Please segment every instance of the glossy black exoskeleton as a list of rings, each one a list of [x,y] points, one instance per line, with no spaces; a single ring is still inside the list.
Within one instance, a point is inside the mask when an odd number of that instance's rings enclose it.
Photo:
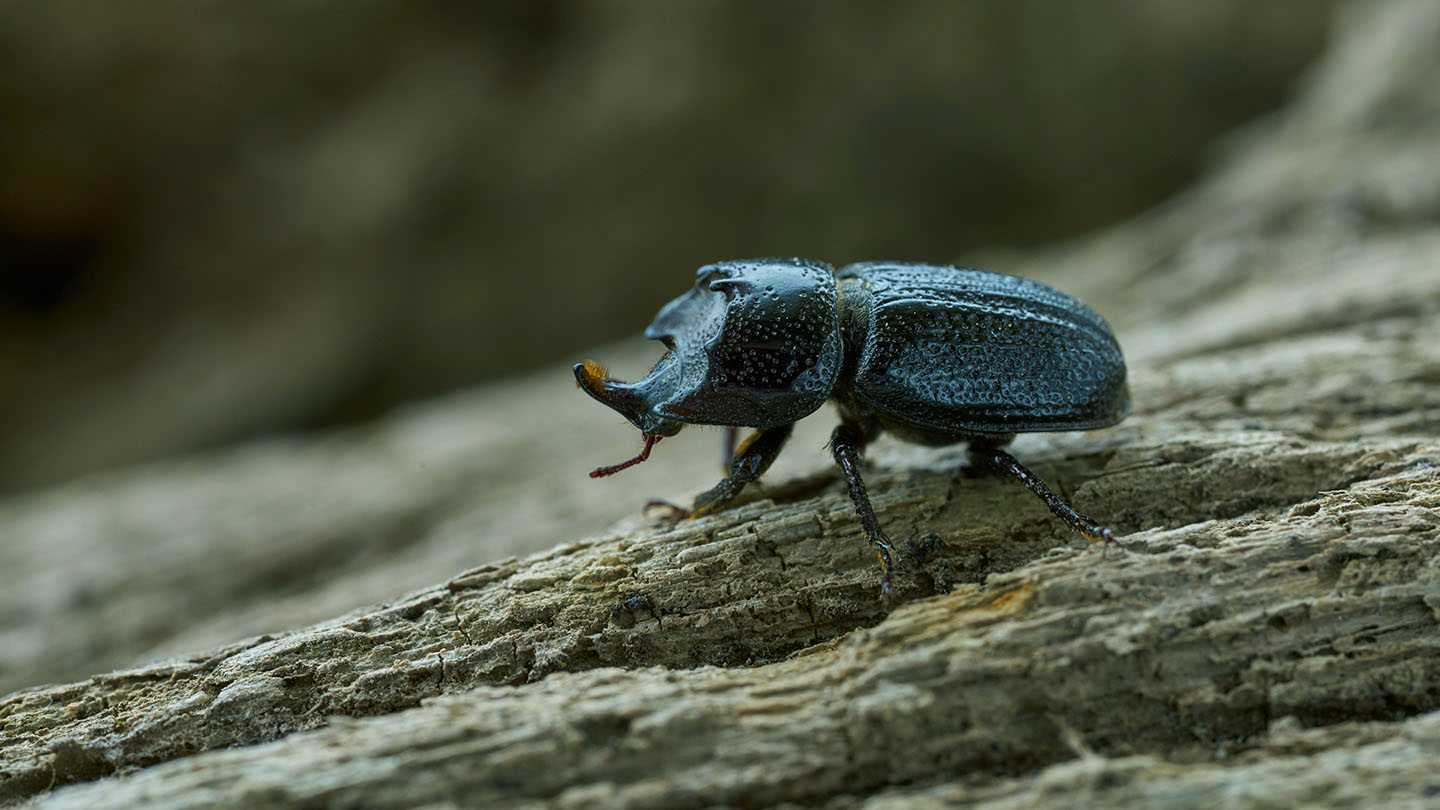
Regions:
[[[863,529],[881,559],[885,598],[894,600],[892,546],[877,522],[861,477],[861,450],[883,430],[924,445],[968,442],[973,462],[1033,490],[1059,518],[1089,539],[1113,542],[1110,531],[1075,511],[1003,448],[1019,432],[1093,429],[1115,424],[1130,411],[1124,359],[1105,320],[1084,304],[1044,284],[988,271],[892,262],[860,263],[833,271],[825,264],[799,259],[718,262],[699,269],[693,289],[663,307],[644,335],[663,342],[668,350],[645,379],[632,384],[610,378],[602,367],[590,362],[574,366],[577,382],[587,393],[625,416],[644,435],[644,450],[628,462],[594,470],[591,477],[608,475],[645,460],[654,444],[690,423],[759,429],[731,454],[729,475],[694,501],[692,518],[721,507],[768,468],[791,433],[793,423],[834,398],[843,420],[832,435],[831,452],[844,475]]]

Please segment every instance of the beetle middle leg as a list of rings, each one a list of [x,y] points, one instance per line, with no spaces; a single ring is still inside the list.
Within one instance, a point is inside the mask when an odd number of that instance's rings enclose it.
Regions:
[[[1108,546],[1115,544],[1113,533],[1091,518],[1078,512],[1056,494],[1033,473],[1010,454],[1001,448],[1002,444],[1007,443],[1013,435],[988,441],[972,441],[969,445],[969,452],[973,461],[999,476],[1019,482],[1040,498],[1053,513],[1073,529],[1092,541],[1103,542]]]
[[[729,471],[734,460],[736,452],[738,435],[738,428],[726,426],[722,432],[722,470]]]
[[[737,448],[730,465],[730,474],[710,490],[697,496],[689,516],[695,518],[716,510],[735,498],[746,485],[758,479],[774,461],[793,430],[792,424],[757,431]]]
[[[869,436],[859,422],[845,421],[833,430],[830,446],[836,463],[844,474],[852,501],[866,537],[875,548],[882,566],[882,593],[887,602],[892,605],[901,602],[893,586],[894,563],[892,559],[895,547],[881,529],[869,499],[861,474],[861,453],[869,438],[873,438],[873,430]]]

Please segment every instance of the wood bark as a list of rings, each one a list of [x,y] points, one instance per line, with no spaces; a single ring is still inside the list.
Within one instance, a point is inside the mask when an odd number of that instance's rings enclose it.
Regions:
[[[617,426],[562,383],[564,370],[478,392],[311,446],[270,446],[50,492],[5,506],[0,521],[17,538],[7,562],[25,575],[7,610],[55,604],[54,649],[72,665],[208,645],[208,649],[57,686],[30,687],[0,700],[0,802],[34,797],[37,807],[774,807],[1409,806],[1440,802],[1440,257],[1440,6],[1421,2],[1353,6],[1340,20],[1335,46],[1288,111],[1241,137],[1207,179],[1183,198],[1136,223],[1039,255],[1005,257],[1007,269],[1061,284],[1112,318],[1131,363],[1136,416],[1110,431],[1021,438],[1014,452],[1081,509],[1118,530],[1120,549],[1086,546],[1020,487],[966,473],[964,449],[877,444],[866,476],[878,515],[901,551],[897,583],[907,604],[888,612],[878,598],[878,569],[816,437],[735,508],[682,524],[633,514],[606,532],[447,576],[478,549],[517,549],[626,511],[715,463],[713,446],[663,455],[597,490],[576,471],[623,457]],[[113,563],[170,600],[140,608],[79,597],[46,556],[78,519],[118,515],[183,558],[224,552],[235,559],[208,584],[128,562]],[[283,619],[317,620],[350,597],[379,598],[398,582],[415,590],[387,604],[230,644],[211,643]],[[282,509],[229,499],[235,492],[330,502],[313,524]],[[22,675],[47,672],[42,639],[16,632],[9,662]],[[147,492],[195,496],[206,512],[144,511]],[[269,589],[250,602],[244,588],[293,567],[293,599]],[[84,631],[113,613],[118,632],[86,653]],[[81,564],[104,597],[141,596]],[[174,615],[185,599],[199,605],[188,623]],[[244,548],[215,551],[215,535]],[[397,463],[416,473],[395,483]]]

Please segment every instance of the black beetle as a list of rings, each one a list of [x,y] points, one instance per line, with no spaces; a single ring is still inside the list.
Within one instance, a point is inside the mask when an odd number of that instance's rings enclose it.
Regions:
[[[966,441],[973,461],[1032,490],[1063,521],[1089,539],[1113,542],[1111,532],[1073,509],[1003,448],[1019,432],[1093,429],[1115,424],[1130,412],[1124,359],[1105,320],[1076,299],[1038,282],[988,271],[896,262],[859,263],[834,271],[827,265],[797,258],[718,262],[699,269],[693,289],[663,307],[644,335],[662,341],[668,350],[645,379],[631,384],[614,379],[592,361],[573,366],[577,382],[589,395],[617,411],[643,432],[644,449],[631,461],[591,471],[591,477],[609,475],[647,459],[653,444],[691,424],[757,428],[757,432],[730,454],[728,477],[696,499],[688,515],[696,517],[723,506],[768,468],[791,433],[793,423],[834,398],[842,418],[829,444],[866,534],[881,558],[885,598],[894,601],[892,545],[877,522],[859,471],[864,445],[886,429],[906,441],[935,445]]]

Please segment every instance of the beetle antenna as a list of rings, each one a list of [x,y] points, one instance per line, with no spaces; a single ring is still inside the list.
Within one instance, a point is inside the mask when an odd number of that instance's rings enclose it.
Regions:
[[[645,444],[641,452],[636,456],[624,462],[618,464],[596,468],[589,473],[589,477],[596,478],[612,475],[647,460],[654,445],[660,441],[663,437],[657,434],[644,434]]]

